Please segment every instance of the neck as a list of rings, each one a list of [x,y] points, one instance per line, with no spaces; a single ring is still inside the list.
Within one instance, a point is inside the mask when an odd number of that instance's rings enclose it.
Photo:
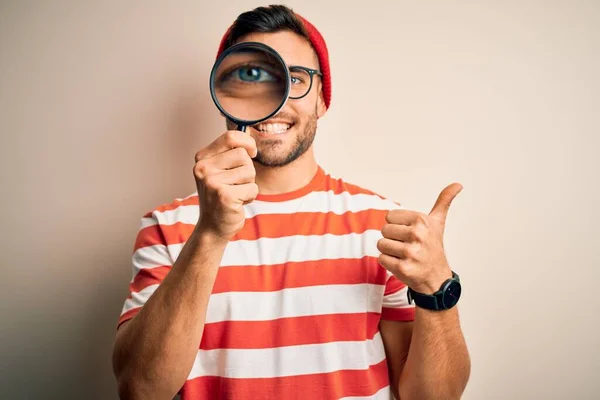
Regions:
[[[312,145],[304,154],[290,164],[279,167],[273,167],[265,166],[255,163],[256,173],[255,181],[259,188],[259,193],[264,194],[279,194],[291,192],[301,188],[309,184],[317,171],[318,167],[314,154]]]

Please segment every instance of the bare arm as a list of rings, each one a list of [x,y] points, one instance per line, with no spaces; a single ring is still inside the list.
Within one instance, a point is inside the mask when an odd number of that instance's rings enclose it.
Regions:
[[[470,371],[470,360],[466,344],[460,328],[457,308],[441,311],[431,311],[417,307],[412,338],[407,360],[399,379],[400,399],[405,400],[418,399],[455,400],[460,399],[469,379]]]
[[[390,321],[381,321],[380,327],[388,361],[392,391],[397,399],[405,400],[420,399],[451,400],[460,399],[469,379],[470,371],[470,360],[465,342],[458,321],[458,311],[454,309],[438,312],[425,310],[417,307],[415,321],[411,323]]]
[[[208,302],[226,243],[209,233],[203,233],[197,230],[186,243],[178,259],[167,276],[137,315],[131,320],[121,325],[117,333],[113,355],[113,365],[121,398],[128,399],[172,399],[183,385],[192,367],[202,335]]]
[[[251,157],[257,156],[256,145],[251,136],[238,131],[228,131],[195,155],[194,173],[201,207],[199,220],[195,230],[187,241],[172,268],[156,290],[133,319],[123,324],[117,332],[113,354],[113,367],[118,384],[120,397],[126,399],[172,399],[184,384],[193,365],[203,333],[209,300],[223,255],[227,244],[245,223],[244,205],[254,200],[258,192],[255,182],[255,170]]]

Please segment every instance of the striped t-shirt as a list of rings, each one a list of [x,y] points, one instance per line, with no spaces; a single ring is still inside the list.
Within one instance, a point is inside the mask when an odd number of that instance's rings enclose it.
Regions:
[[[309,184],[299,190],[279,195],[259,194],[255,201],[245,206],[245,226],[227,245],[209,301],[204,330],[194,364],[180,393],[182,399],[233,399],[240,400],[301,398],[306,399],[390,399],[388,369],[378,324],[380,320],[410,321],[414,319],[414,305],[408,304],[405,286],[378,264],[377,244],[388,210],[401,207],[396,203],[370,191],[331,176],[320,167]],[[133,279],[118,324],[134,317],[168,273],[199,219],[198,195],[193,195],[156,209],[143,217],[133,256]]]

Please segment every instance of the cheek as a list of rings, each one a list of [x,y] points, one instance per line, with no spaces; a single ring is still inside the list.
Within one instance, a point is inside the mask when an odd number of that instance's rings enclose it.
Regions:
[[[292,100],[298,104],[292,104],[293,112],[297,115],[298,119],[304,123],[317,115],[317,106],[316,99],[311,96],[307,96],[306,98],[299,100]]]

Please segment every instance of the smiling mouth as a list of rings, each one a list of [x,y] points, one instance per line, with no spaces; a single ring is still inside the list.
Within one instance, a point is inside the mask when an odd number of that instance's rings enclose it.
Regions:
[[[293,125],[289,123],[284,123],[278,122],[274,123],[268,122],[270,123],[263,123],[253,126],[254,129],[262,133],[273,134],[282,134],[288,131]]]

